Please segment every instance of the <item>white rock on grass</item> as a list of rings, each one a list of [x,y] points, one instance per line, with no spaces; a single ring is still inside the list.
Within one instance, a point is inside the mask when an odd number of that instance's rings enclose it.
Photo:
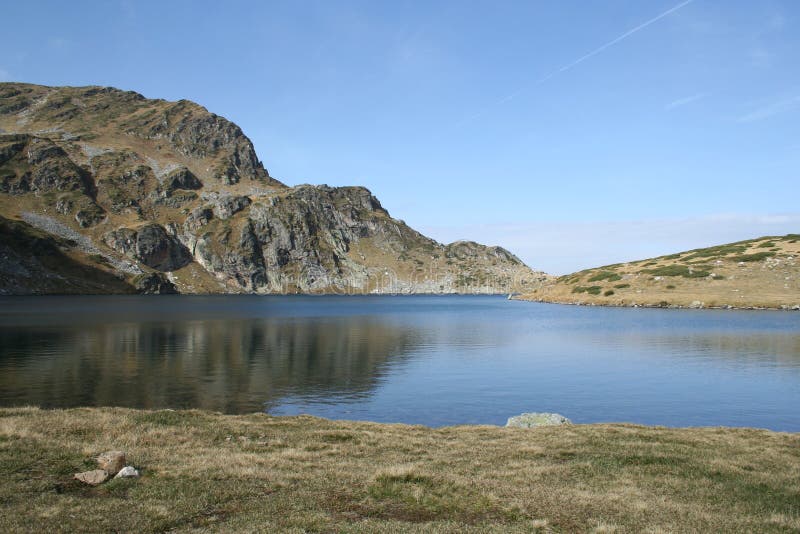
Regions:
[[[119,471],[115,478],[124,478],[139,477],[139,473],[134,467],[130,466],[126,466]]]
[[[545,426],[549,426],[568,425],[573,423],[570,420],[560,414],[552,413],[523,413],[523,414],[509,418],[505,426],[519,428],[531,428]]]

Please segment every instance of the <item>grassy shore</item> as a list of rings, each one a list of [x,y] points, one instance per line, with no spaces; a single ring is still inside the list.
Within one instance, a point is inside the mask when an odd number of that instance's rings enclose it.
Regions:
[[[711,428],[679,429],[612,424],[524,429],[472,426],[442,428],[331,421],[309,417],[232,416],[196,411],[142,411],[123,409],[44,410],[26,408],[0,410],[0,532],[184,531],[395,532],[668,532],[672,531],[759,532],[797,532],[800,528],[800,435],[751,429]],[[108,449],[122,449],[142,472],[142,478],[113,480],[97,487],[85,486],[70,478],[76,472],[95,468],[93,457]]]
[[[791,234],[783,236],[770,236],[641,260],[589,269],[552,279],[541,287],[519,297],[520,299],[555,303],[621,306],[733,308],[797,309],[800,305],[800,235]]]

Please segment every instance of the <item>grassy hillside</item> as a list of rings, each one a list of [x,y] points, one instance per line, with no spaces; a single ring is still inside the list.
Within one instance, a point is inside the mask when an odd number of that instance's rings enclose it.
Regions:
[[[630,306],[636,305],[651,306],[763,308],[800,308],[800,235],[790,234],[785,236],[765,237],[637,261],[594,268],[559,277],[520,298],[548,302]]]
[[[615,424],[522,429],[481,426],[434,429],[416,426],[330,421],[310,417],[228,416],[196,411],[141,411],[122,409],[83,409],[47,411],[31,409],[0,409],[1,532],[191,531],[382,532],[787,532],[800,530],[800,435],[749,429],[710,428],[674,429]],[[96,468],[92,458],[108,449],[124,449],[143,475],[140,479],[114,480],[98,487],[88,487],[70,479],[75,472]]]

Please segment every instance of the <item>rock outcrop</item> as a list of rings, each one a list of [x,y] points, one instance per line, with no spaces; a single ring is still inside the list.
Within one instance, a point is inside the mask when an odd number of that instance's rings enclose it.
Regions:
[[[9,219],[32,213],[78,233],[84,245],[70,256],[117,279],[130,290],[144,293],[189,292],[255,292],[259,293],[332,292],[365,293],[496,293],[527,292],[539,286],[546,276],[529,268],[507,250],[466,241],[445,245],[428,238],[392,217],[365,187],[287,186],[271,177],[257,157],[252,144],[237,126],[189,101],[148,100],[137,93],[102,87],[60,88],[0,82],[0,212]],[[26,268],[26,261],[5,259],[5,269]],[[119,265],[133,266],[121,272]],[[4,290],[14,292],[12,283]]]
[[[187,249],[176,239],[168,234],[161,225],[154,223],[149,223],[137,229],[120,228],[105,235],[104,240],[109,247],[156,270],[165,272],[177,270],[191,262],[192,258]]]

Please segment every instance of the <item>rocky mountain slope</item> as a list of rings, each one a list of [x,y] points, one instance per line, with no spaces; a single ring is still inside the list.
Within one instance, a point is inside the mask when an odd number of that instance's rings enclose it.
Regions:
[[[620,306],[762,308],[800,309],[800,235],[791,234],[784,236],[765,237],[632,262],[612,265],[586,270],[553,279],[521,297],[528,300],[564,303]]]
[[[110,292],[253,293],[499,293],[531,291],[548,277],[531,269],[506,250],[466,241],[443,246],[392,217],[365,187],[287,186],[270,176],[258,158],[248,137],[234,124],[189,101],[171,102],[147,99],[137,93],[102,87],[48,87],[16,83],[0,83],[0,290],[0,294]]]

